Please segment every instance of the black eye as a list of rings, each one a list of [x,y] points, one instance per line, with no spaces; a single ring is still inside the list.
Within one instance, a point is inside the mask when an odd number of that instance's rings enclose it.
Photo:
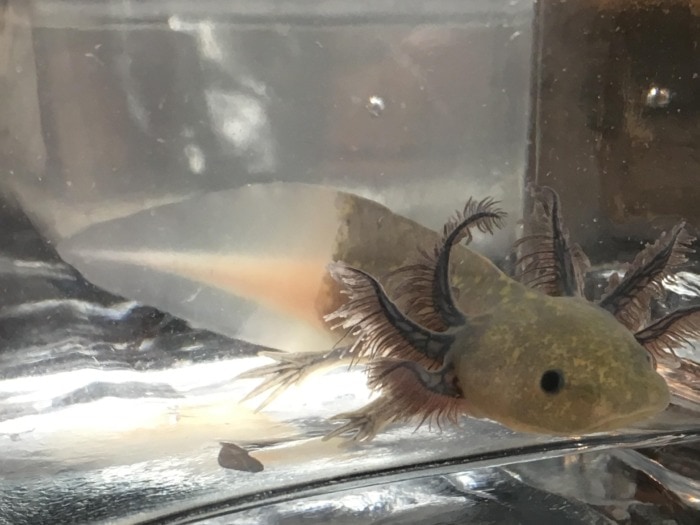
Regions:
[[[542,376],[540,382],[540,386],[543,391],[548,394],[555,394],[559,392],[563,389],[565,383],[563,373],[558,370],[547,370]]]

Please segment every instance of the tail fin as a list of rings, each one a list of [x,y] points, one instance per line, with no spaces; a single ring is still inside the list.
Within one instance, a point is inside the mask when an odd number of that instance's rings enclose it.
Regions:
[[[158,308],[183,318],[196,326],[265,346],[296,351],[317,350],[329,348],[335,340],[327,331],[319,311],[332,280],[326,278],[326,266],[332,258],[340,225],[339,194],[333,190],[297,184],[267,184],[211,193],[137,213],[127,217],[94,225],[57,245],[58,253],[93,283],[111,292]]]

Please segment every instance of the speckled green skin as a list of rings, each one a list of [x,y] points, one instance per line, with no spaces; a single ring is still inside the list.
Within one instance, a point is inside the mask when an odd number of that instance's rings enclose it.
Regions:
[[[653,368],[646,351],[624,327],[609,313],[579,298],[553,298],[530,290],[522,291],[513,287],[502,303],[487,314],[473,320],[471,325],[462,331],[450,357],[454,362],[465,397],[473,408],[473,415],[493,419],[515,430],[565,435],[575,435],[620,428],[645,419],[665,409],[669,402],[669,392],[665,381]],[[564,388],[556,394],[543,392],[540,382],[543,372],[554,369],[561,371],[564,377]]]
[[[409,219],[393,213],[378,203],[347,194],[338,194],[337,203],[339,214],[339,229],[334,260],[344,262],[367,272],[384,282],[383,276],[388,272],[416,261],[418,249],[431,250],[440,240],[440,236],[435,232]],[[513,286],[522,289],[521,285],[503,274],[490,260],[459,244],[452,250],[453,285],[459,289],[458,305],[463,312],[469,315],[481,314],[498,304]]]
[[[459,290],[458,306],[470,317],[467,327],[457,329],[457,339],[448,357],[454,364],[462,391],[473,416],[491,419],[515,430],[562,435],[576,435],[620,428],[645,419],[663,410],[669,403],[669,392],[666,383],[649,362],[646,351],[626,328],[607,312],[583,299],[550,297],[527,288],[503,274],[489,260],[462,246],[453,249],[453,283]],[[338,200],[342,227],[339,231],[336,258],[378,276],[407,263],[419,247],[430,249],[440,239],[436,233],[364,199],[343,195]],[[553,369],[563,371],[566,386],[558,393],[549,395],[540,388],[543,372]]]

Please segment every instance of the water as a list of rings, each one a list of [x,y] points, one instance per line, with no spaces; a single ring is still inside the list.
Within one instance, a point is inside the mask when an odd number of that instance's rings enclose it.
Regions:
[[[700,430],[692,401],[644,429],[582,439],[558,439],[518,434],[486,421],[467,420],[461,429],[391,428],[371,443],[351,445],[319,439],[334,426],[326,417],[361,406],[370,396],[361,370],[335,369],[292,388],[260,413],[253,403],[237,403],[257,383],[234,376],[269,361],[257,355],[259,347],[231,336],[258,311],[198,284],[116,265],[83,268],[119,296],[89,282],[60,256],[76,248],[120,249],[130,244],[166,250],[185,242],[215,256],[241,240],[275,254],[307,253],[325,233],[320,207],[306,206],[307,214],[290,218],[283,206],[263,213],[252,200],[217,208],[207,194],[273,181],[319,183],[370,197],[434,229],[470,195],[498,197],[512,217],[500,237],[476,239],[476,247],[501,263],[518,228],[527,143],[532,11],[530,2],[404,2],[399,10],[394,2],[317,2],[19,1],[9,0],[3,14],[2,36],[10,51],[0,59],[2,99],[0,257],[0,523],[183,522],[226,523],[223,513],[235,512],[236,523],[295,523],[304,520],[340,523],[535,523],[548,520],[594,523],[673,516],[679,523],[697,521],[697,464],[690,462]],[[221,441],[232,441],[252,451],[266,469],[256,474],[222,469],[217,462]],[[287,349],[308,340],[281,316],[275,323],[247,324],[249,332]],[[659,311],[697,303],[697,267],[691,264],[679,278],[666,284],[671,293]],[[609,264],[592,272],[588,287],[595,288],[628,254],[594,253]],[[308,237],[309,245],[288,246],[289,238]],[[268,222],[279,226],[276,238],[269,237]],[[318,228],[288,235],[301,224]],[[168,213],[153,208],[171,203]],[[246,218],[265,216],[253,225]]]
[[[235,404],[253,385],[248,381],[231,381],[237,373],[262,363],[253,347],[206,331],[192,329],[182,320],[95,289],[47,249],[28,223],[8,216],[4,233],[8,250],[4,271],[3,334],[0,429],[4,486],[0,508],[9,523],[37,523],[73,520],[83,522],[120,518],[125,522],[171,514],[186,520],[190,508],[204,505],[204,511],[214,515],[233,509],[240,513],[241,519],[294,523],[294,519],[345,519],[348,523],[400,519],[410,510],[426,520],[503,519],[534,520],[536,516],[566,516],[584,523],[604,523],[614,495],[599,487],[596,501],[589,501],[572,487],[591,480],[591,470],[580,472],[578,465],[610,454],[594,451],[622,444],[658,447],[695,438],[699,430],[692,415],[677,411],[648,434],[634,433],[575,441],[518,435],[492,423],[469,420],[462,429],[436,434],[427,429],[395,428],[369,444],[341,447],[336,443],[319,443],[318,437],[333,427],[323,418],[361,404],[367,396],[362,373],[340,370],[310,379],[258,415]],[[222,470],[216,462],[220,440],[231,440],[251,448],[267,469],[257,475]],[[471,472],[487,495],[452,487],[465,476],[452,474],[469,468],[536,460],[542,472],[526,481],[502,467]],[[677,307],[697,297],[687,272],[673,284],[668,303]],[[639,503],[632,494],[616,497],[612,507],[623,510]],[[626,474],[606,470],[610,460],[603,459],[599,472],[634,486]],[[697,471],[675,475],[692,488]],[[588,451],[563,462],[539,459]],[[555,486],[547,481],[557,471],[568,480]],[[656,478],[666,469],[644,460]],[[662,512],[649,504],[634,512]],[[692,498],[681,499],[693,516]],[[593,503],[607,510],[601,513],[583,503]],[[405,494],[421,493],[415,501]],[[513,495],[521,499],[514,508]],[[341,490],[338,496],[323,495]]]
[[[527,120],[531,12],[529,3],[437,1],[428,11],[421,2],[407,2],[397,11],[392,2],[377,2],[360,10],[350,2],[327,2],[320,13],[307,2],[203,2],[194,7],[182,2],[152,0],[145,2],[34,1],[30,10],[25,2],[9,2],[6,34],[14,50],[7,60],[9,76],[4,110],[12,153],[4,161],[13,175],[3,182],[19,199],[28,214],[53,241],[65,237],[92,223],[199,193],[273,180],[321,183],[374,196],[399,211],[437,228],[446,212],[463,204],[463,194],[490,193],[517,209],[520,195],[503,190],[522,174]],[[421,197],[432,194],[439,207]],[[47,206],[31,205],[44,198]]]

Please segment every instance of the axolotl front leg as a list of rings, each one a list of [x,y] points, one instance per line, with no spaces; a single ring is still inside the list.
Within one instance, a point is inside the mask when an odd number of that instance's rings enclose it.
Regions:
[[[379,283],[367,273],[341,264],[332,266],[332,274],[352,290],[351,300],[342,309],[328,317],[344,319],[341,325],[352,324],[360,331],[356,352],[362,353],[367,361],[368,387],[381,392],[379,397],[357,411],[340,414],[331,419],[348,421],[327,435],[325,439],[348,434],[355,441],[370,440],[389,423],[420,419],[420,423],[433,420],[440,424],[445,418],[455,423],[459,414],[468,412],[449,355],[454,338],[450,333],[434,332],[419,325],[403,314],[388,297]]]

